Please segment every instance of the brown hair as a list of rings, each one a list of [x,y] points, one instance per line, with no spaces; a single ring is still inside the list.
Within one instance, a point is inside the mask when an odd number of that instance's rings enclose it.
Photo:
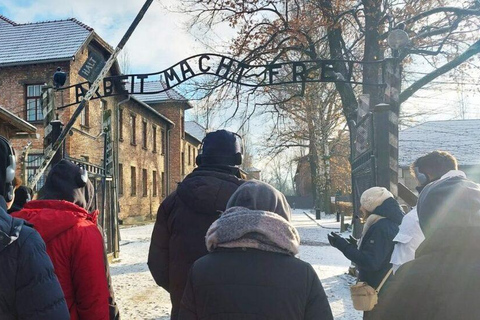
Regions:
[[[21,186],[22,184],[22,179],[19,178],[15,176],[13,181],[12,183],[15,189],[16,188],[17,188]]]
[[[451,154],[449,152],[436,150],[425,155],[419,158],[410,166],[410,170],[413,176],[415,176],[415,166],[419,172],[430,176],[434,179],[438,179],[449,171],[458,169],[458,164],[456,158]]]

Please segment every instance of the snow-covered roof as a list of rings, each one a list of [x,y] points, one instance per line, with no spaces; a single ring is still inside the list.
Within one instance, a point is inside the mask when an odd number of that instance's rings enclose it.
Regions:
[[[65,20],[48,21],[35,23],[18,24],[1,15],[0,16],[0,66],[14,65],[38,62],[59,61],[70,60],[93,32],[92,28],[73,18]]]
[[[165,90],[167,91],[152,94],[148,94],[134,95],[136,99],[137,99],[148,104],[166,102],[170,101],[175,102],[182,102],[188,105],[188,108],[191,108],[191,106],[186,98],[174,89],[167,90],[167,84],[163,81],[144,81],[144,92],[153,92],[158,91]],[[134,87],[134,91],[136,92],[140,91],[140,82],[135,82]],[[126,88],[129,88],[128,84]]]
[[[402,168],[408,166],[421,156],[432,151],[437,150],[448,151],[457,158],[460,166],[465,165],[476,165],[480,164],[480,119],[474,120],[459,120],[431,121],[403,130],[399,134],[399,164]]]
[[[200,142],[203,140],[206,134],[206,129],[195,121],[185,121],[185,132]]]

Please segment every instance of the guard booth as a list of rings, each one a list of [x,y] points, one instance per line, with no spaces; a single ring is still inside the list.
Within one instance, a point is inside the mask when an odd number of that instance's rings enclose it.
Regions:
[[[91,210],[99,210],[98,224],[102,229],[105,242],[108,254],[113,255],[114,258],[118,258],[119,254],[119,235],[118,220],[116,212],[117,205],[115,196],[114,181],[112,175],[105,174],[105,169],[102,167],[82,160],[69,157],[64,158],[83,167],[88,171],[90,180],[94,187],[94,197]]]

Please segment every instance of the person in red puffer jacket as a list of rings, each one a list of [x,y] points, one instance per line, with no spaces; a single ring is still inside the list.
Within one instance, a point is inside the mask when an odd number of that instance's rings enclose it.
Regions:
[[[109,293],[105,271],[103,238],[96,224],[98,211],[90,213],[85,209],[90,207],[93,197],[93,186],[88,179],[87,172],[82,168],[66,160],[62,160],[52,168],[48,175],[44,186],[39,193],[39,199],[27,203],[22,210],[13,214],[14,217],[21,218],[31,223],[40,234],[47,246],[47,252],[52,261],[69,309],[71,320],[109,320]]]

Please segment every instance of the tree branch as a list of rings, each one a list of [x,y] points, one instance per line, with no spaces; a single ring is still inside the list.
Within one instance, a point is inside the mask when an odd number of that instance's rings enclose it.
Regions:
[[[457,57],[453,60],[445,64],[439,68],[428,74],[423,77],[411,85],[400,94],[399,98],[399,102],[402,103],[412,96],[414,93],[433,80],[449,71],[458,66],[476,54],[480,53],[480,39],[472,45],[463,53]]]
[[[468,9],[461,8],[455,7],[439,7],[421,13],[404,21],[405,24],[408,25],[431,15],[439,13],[447,13],[449,12],[454,14],[458,16],[465,16],[469,15],[480,16],[480,10]]]

